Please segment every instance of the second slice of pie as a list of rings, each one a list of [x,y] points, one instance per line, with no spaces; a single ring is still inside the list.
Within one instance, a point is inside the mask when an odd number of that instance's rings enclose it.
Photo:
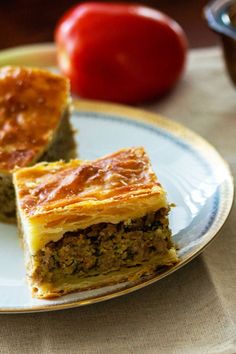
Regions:
[[[14,182],[16,193],[20,232],[23,238],[26,258],[27,272],[33,295],[40,298],[48,298],[62,295],[74,291],[94,288],[125,281],[138,281],[141,277],[154,274],[159,267],[172,265],[179,261],[171,237],[171,232],[168,225],[168,216],[169,208],[166,198],[166,194],[157,179],[151,167],[149,159],[143,148],[131,148],[122,150],[91,162],[75,160],[70,162],[42,163],[32,167],[20,169],[14,173]]]
[[[15,222],[15,200],[14,189],[12,183],[12,172],[16,166],[21,167],[32,165],[39,161],[55,161],[59,159],[68,159],[75,156],[75,144],[73,136],[73,131],[70,125],[69,118],[69,104],[70,100],[68,80],[63,77],[41,69],[11,66],[0,68],[0,220],[11,222]]]

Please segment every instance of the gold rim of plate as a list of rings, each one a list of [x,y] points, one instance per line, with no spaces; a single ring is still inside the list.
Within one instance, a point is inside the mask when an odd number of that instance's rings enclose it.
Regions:
[[[85,112],[102,113],[106,115],[113,115],[121,117],[124,119],[142,122],[154,126],[161,128],[182,140],[192,147],[203,156],[211,166],[217,166],[217,170],[224,175],[227,190],[222,192],[221,197],[220,207],[214,223],[204,235],[204,240],[198,247],[198,248],[190,253],[187,258],[181,261],[176,265],[162,273],[154,276],[146,280],[145,279],[126,288],[109,292],[104,295],[99,295],[86,299],[69,301],[58,304],[50,303],[37,306],[25,307],[17,308],[19,307],[4,308],[0,307],[0,312],[5,313],[16,313],[39,312],[68,309],[104,301],[130,293],[145,287],[162,279],[188,263],[202,252],[212,241],[217,235],[221,229],[230,213],[232,207],[234,195],[234,187],[233,178],[229,167],[227,163],[210,143],[189,129],[178,123],[168,119],[160,115],[143,110],[121,105],[88,100],[73,100],[73,107],[76,111]],[[0,55],[0,65],[13,64],[17,64],[19,58],[19,65],[23,65],[26,56],[28,55],[33,58],[32,65],[37,65],[34,57],[36,53],[41,53],[41,58],[44,51],[45,59],[42,64],[50,66],[55,65],[55,46],[52,44],[41,44],[37,45],[15,48],[3,51]],[[31,65],[29,61],[25,65]],[[37,62],[41,63],[39,57]]]

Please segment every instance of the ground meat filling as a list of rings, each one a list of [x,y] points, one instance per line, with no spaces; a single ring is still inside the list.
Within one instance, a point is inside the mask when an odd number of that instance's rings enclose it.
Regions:
[[[130,267],[142,264],[156,254],[164,254],[172,245],[170,239],[171,234],[168,225],[168,220],[167,216],[169,209],[163,208],[155,213],[151,213],[141,218],[124,222],[118,224],[102,223],[91,226],[83,230],[79,230],[75,232],[68,232],[64,234],[63,238],[56,242],[51,242],[46,245],[44,249],[39,251],[34,257],[35,264],[38,264],[32,276],[36,281],[41,282],[48,281],[52,282],[66,276],[78,276],[80,277],[110,272],[112,270],[118,270],[123,266]]]

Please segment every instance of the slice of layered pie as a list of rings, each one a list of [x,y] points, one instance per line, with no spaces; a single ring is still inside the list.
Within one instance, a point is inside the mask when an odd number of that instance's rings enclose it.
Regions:
[[[155,274],[158,268],[175,264],[178,260],[175,248],[171,240],[171,232],[168,225],[168,218],[169,206],[166,199],[166,194],[158,181],[151,167],[149,159],[143,148],[128,148],[90,162],[75,160],[69,162],[41,163],[32,167],[19,169],[14,174],[14,182],[16,193],[20,232],[23,238],[27,271],[32,290],[34,296],[41,298],[48,298],[62,295],[74,291],[94,288],[126,281],[138,281],[141,277]]]
[[[14,189],[12,183],[12,171],[16,166],[23,167],[33,164],[38,161],[54,161],[60,159],[67,159],[74,157],[75,149],[75,144],[73,138],[73,132],[69,122],[69,84],[67,80],[61,76],[57,75],[45,70],[9,66],[0,68],[0,220],[11,222],[15,220],[15,202]]]

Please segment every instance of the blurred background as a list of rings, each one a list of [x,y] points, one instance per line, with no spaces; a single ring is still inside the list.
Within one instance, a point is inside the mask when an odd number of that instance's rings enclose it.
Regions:
[[[1,1],[0,10],[0,21],[1,25],[0,38],[0,49],[10,48],[9,47],[35,43],[49,42],[53,41],[53,37],[54,29],[58,20],[66,10],[72,6],[83,1],[57,0],[58,1],[39,0],[7,0]],[[188,38],[190,47],[194,48],[201,47],[212,46],[218,44],[218,39],[216,35],[209,30],[203,18],[202,11],[207,2],[204,0],[161,0],[139,1],[129,1],[152,6],[164,12],[176,20],[182,26],[186,33]],[[124,0],[121,2],[129,2]]]

